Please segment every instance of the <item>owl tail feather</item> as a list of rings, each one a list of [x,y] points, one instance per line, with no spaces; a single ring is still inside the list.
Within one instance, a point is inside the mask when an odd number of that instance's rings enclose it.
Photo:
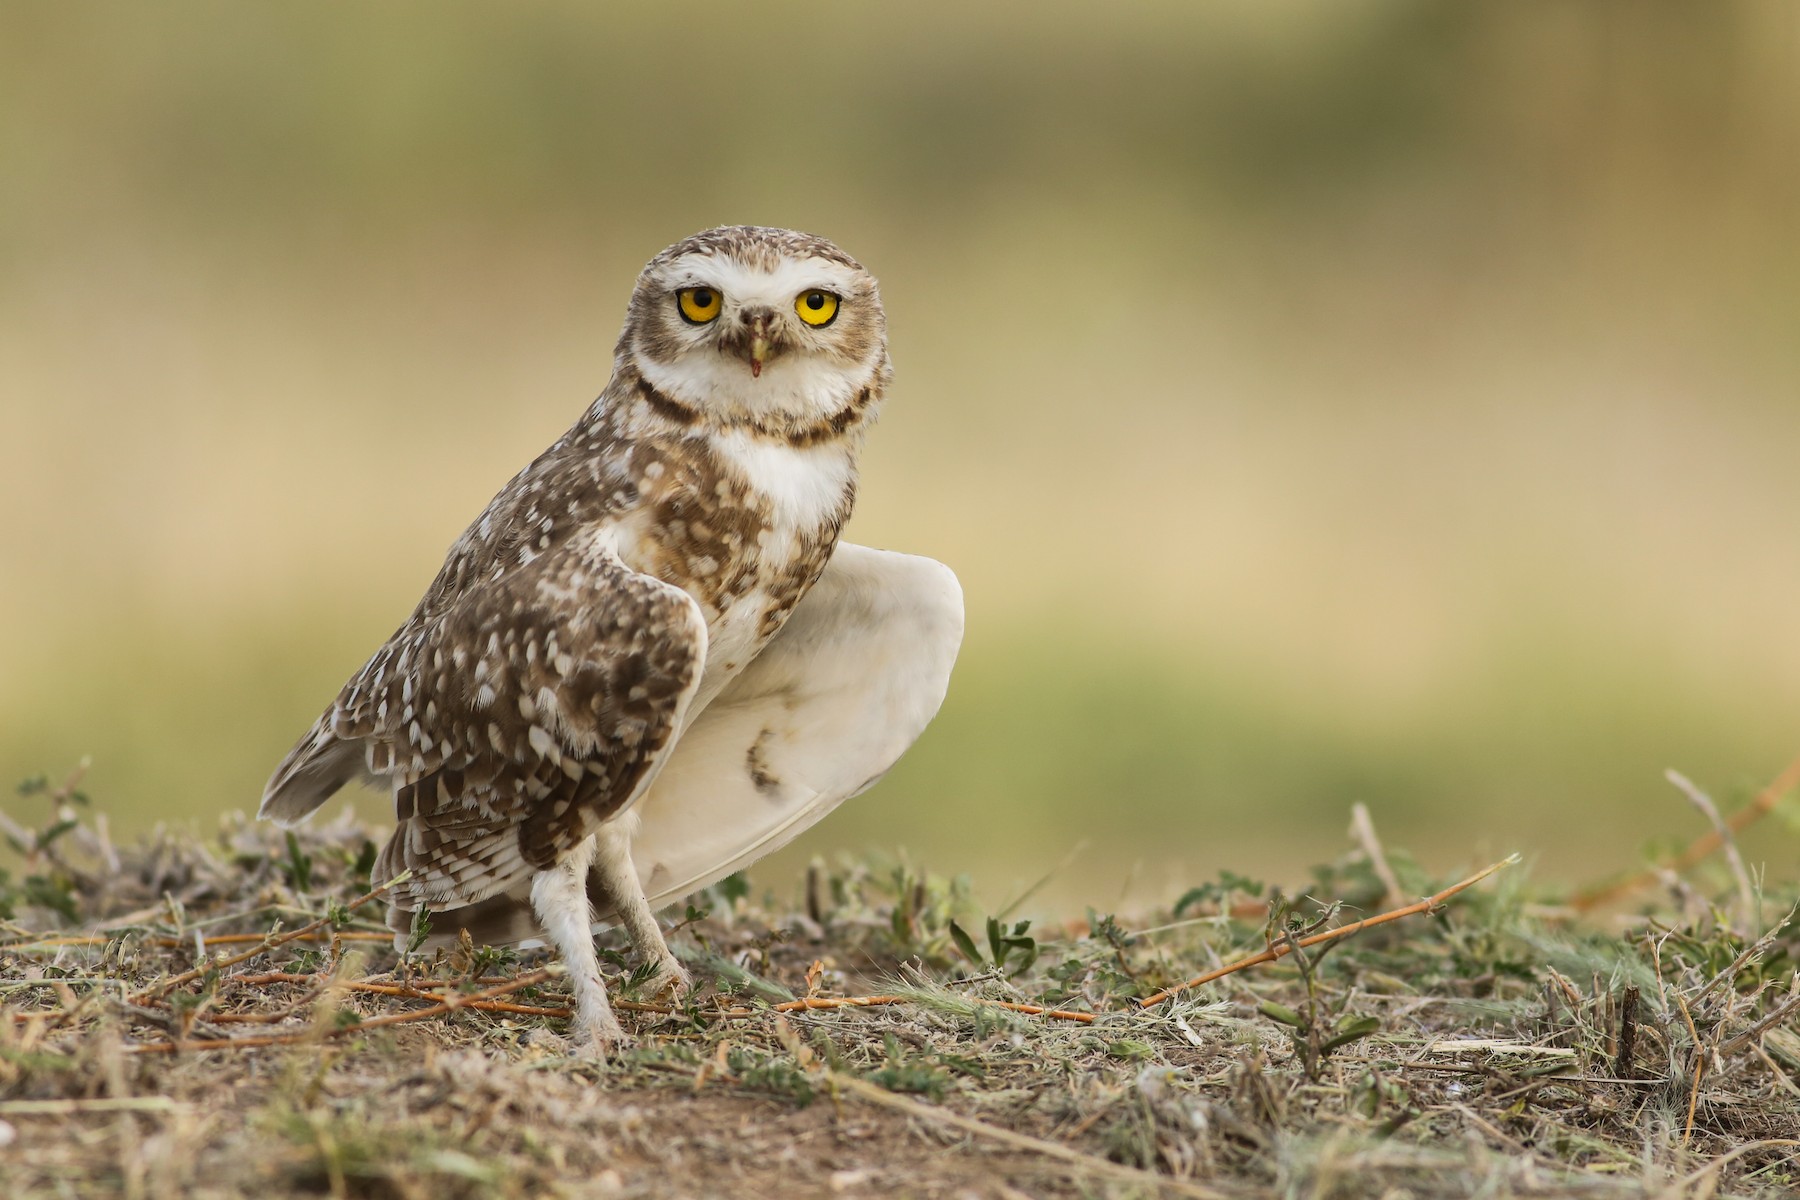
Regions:
[[[285,827],[298,823],[317,809],[338,790],[355,778],[363,769],[363,752],[359,743],[340,741],[322,724],[289,752],[276,769],[266,787],[258,813],[260,819],[270,819]]]

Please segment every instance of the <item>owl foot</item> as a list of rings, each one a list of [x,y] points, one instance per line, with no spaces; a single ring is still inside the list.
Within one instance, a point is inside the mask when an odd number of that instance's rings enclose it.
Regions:
[[[579,1017],[572,1021],[569,1036],[572,1050],[579,1056],[605,1063],[613,1053],[626,1048],[632,1043],[632,1039],[609,1011],[603,1017],[596,1019]]]
[[[645,994],[659,997],[666,994],[672,1002],[679,1002],[693,990],[692,976],[672,955],[661,960],[658,971],[648,983]]]

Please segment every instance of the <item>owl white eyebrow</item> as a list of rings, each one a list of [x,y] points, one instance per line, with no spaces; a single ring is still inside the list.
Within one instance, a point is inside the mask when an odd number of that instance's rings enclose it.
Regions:
[[[708,256],[689,264],[678,265],[673,273],[674,287],[706,286],[717,290],[735,303],[787,304],[808,290],[825,290],[842,298],[853,290],[855,275],[823,258],[781,262],[771,271],[747,266],[724,257]]]

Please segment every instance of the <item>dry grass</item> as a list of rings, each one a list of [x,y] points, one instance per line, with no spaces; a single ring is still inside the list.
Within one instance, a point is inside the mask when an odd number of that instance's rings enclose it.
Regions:
[[[5,823],[22,865],[0,883],[0,1169],[9,1195],[812,1195],[1777,1196],[1800,1188],[1800,934],[1781,917],[1791,899],[1732,880],[1664,875],[1641,915],[1609,921],[1539,902],[1512,871],[1418,915],[1310,947],[1307,940],[1438,886],[1359,821],[1356,848],[1295,896],[1229,876],[1133,923],[1102,914],[1053,930],[971,911],[968,887],[898,865],[815,867],[791,909],[728,885],[697,898],[671,938],[704,985],[679,1007],[642,994],[626,960],[615,988],[638,1045],[606,1065],[573,1056],[560,1035],[566,997],[559,970],[540,953],[473,949],[412,959],[393,950],[362,898],[372,833],[345,820],[294,838],[232,818],[214,841],[164,833],[114,849],[71,785],[21,800]],[[1144,1007],[1139,1001],[1232,958],[1285,947],[1286,956]],[[887,1003],[820,1007],[820,1000],[861,994]]]

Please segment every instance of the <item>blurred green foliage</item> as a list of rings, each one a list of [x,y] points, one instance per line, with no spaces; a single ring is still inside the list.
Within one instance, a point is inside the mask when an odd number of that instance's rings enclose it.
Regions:
[[[11,5],[0,16],[0,500],[0,775],[53,774],[92,752],[94,786],[142,823],[253,805],[267,769],[412,602],[461,525],[600,388],[629,283],[642,260],[692,229],[734,220],[801,226],[835,237],[883,278],[899,378],[870,450],[853,537],[950,561],[969,592],[970,634],[945,714],[890,778],[766,870],[839,844],[904,844],[941,869],[974,871],[992,905],[1085,838],[1090,846],[1040,900],[1068,904],[1101,884],[1164,902],[1224,867],[1286,878],[1333,849],[1354,801],[1423,855],[1522,848],[1569,877],[1626,865],[1647,838],[1693,832],[1698,821],[1658,778],[1672,764],[1730,797],[1751,788],[1795,751],[1800,413],[1800,33],[1786,5],[1328,3],[894,5],[764,5],[690,10],[646,4]],[[1791,838],[1751,848],[1791,862]]]

